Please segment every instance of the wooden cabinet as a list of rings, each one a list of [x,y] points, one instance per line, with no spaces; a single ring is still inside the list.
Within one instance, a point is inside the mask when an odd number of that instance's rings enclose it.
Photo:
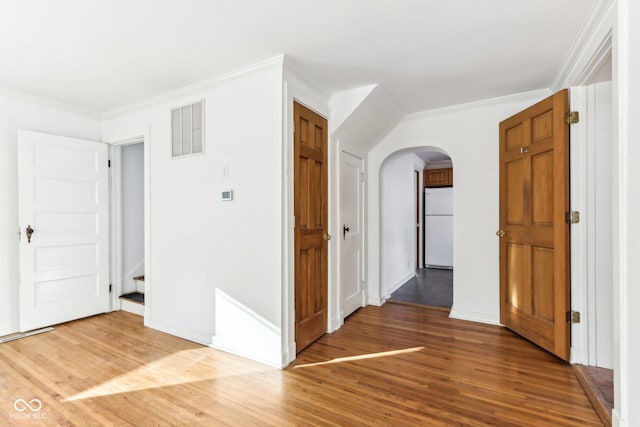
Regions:
[[[423,171],[423,179],[425,187],[449,187],[453,186],[453,168],[445,168],[443,169],[432,169]]]

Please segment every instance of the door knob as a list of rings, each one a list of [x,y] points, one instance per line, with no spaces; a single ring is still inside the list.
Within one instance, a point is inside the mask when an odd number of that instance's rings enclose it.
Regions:
[[[34,232],[34,230],[29,224],[26,229],[26,235],[29,243],[31,242],[31,238]]]
[[[323,240],[328,241],[332,238],[331,237],[328,233],[324,233],[323,236]]]
[[[343,225],[343,241],[346,237],[346,232],[349,232],[350,230],[350,228],[345,225]]]
[[[506,232],[503,230],[498,230],[496,233],[497,236],[501,238],[505,237],[506,236]]]

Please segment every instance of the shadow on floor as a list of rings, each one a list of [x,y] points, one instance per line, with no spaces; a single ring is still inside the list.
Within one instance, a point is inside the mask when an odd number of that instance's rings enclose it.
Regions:
[[[390,301],[409,303],[450,309],[452,305],[453,295],[453,270],[425,268],[421,268],[416,271],[416,276],[410,279],[393,293],[390,298]]]

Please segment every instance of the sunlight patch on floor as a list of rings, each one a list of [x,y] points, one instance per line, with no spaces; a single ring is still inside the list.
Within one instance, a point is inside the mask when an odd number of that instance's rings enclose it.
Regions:
[[[295,366],[294,368],[299,368],[310,367],[329,364],[341,363],[345,362],[369,359],[383,357],[391,356],[421,351],[425,348],[421,346],[419,347],[409,348],[405,349],[382,352],[353,356],[343,357],[321,362],[312,363],[300,365]]]
[[[274,369],[266,366],[258,367],[256,363],[250,362],[245,364],[239,363],[231,370],[227,368],[223,373],[215,368],[215,358],[211,358],[211,348],[198,348],[179,352],[147,364],[136,369],[115,377],[103,383],[64,399],[66,402],[117,394],[197,382],[272,371]]]

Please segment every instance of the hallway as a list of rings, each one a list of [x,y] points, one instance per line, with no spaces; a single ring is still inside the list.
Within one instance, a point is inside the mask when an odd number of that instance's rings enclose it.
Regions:
[[[453,301],[453,270],[426,268],[421,268],[416,271],[416,276],[410,279],[393,293],[390,298],[390,301],[450,309]]]

